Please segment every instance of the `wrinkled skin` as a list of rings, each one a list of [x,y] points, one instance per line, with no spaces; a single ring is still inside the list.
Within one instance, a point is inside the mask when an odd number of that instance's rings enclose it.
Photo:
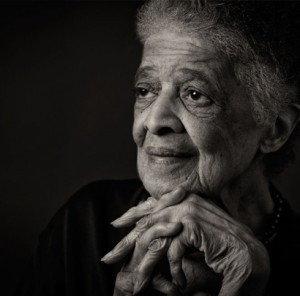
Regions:
[[[232,183],[258,164],[260,142],[264,134],[264,129],[257,126],[251,112],[251,103],[241,87],[235,80],[226,61],[218,56],[214,48],[203,40],[188,37],[167,32],[163,32],[150,38],[146,42],[142,61],[136,76],[136,98],[133,136],[137,146],[139,175],[147,191],[156,198],[181,186],[186,190],[202,195],[213,197],[222,195]]]
[[[155,289],[167,295],[193,295],[197,293],[227,296],[245,295],[263,295],[269,273],[269,260],[266,250],[257,238],[263,230],[264,217],[272,212],[272,203],[268,189],[268,183],[263,173],[261,145],[265,138],[267,129],[262,126],[258,127],[251,113],[251,104],[242,87],[236,81],[226,60],[221,58],[212,45],[199,38],[193,38],[187,34],[162,31],[146,39],[142,61],[136,76],[136,99],[133,132],[133,136],[138,148],[138,167],[139,175],[145,187],[152,197],[147,201],[127,213],[113,224],[117,227],[127,226],[137,222],[136,228],[114,248],[114,250],[103,258],[104,263],[113,263],[125,257],[130,251],[134,250],[131,259],[120,272],[116,281],[115,295],[130,295],[138,293],[151,285]],[[171,282],[154,273],[155,266],[159,265],[164,255],[168,256],[173,281]],[[195,251],[191,256],[187,250],[192,247]],[[158,246],[153,250],[151,245],[154,240]]]
[[[147,206],[141,205],[133,211],[128,212],[112,224],[117,227],[121,227],[130,225],[137,221],[144,214],[144,218],[139,221],[135,229],[119,243],[105,259],[106,263],[112,263],[119,260],[127,255],[133,245],[137,244],[131,260],[124,269],[132,271],[130,277],[135,285],[131,286],[132,291],[139,292],[143,290],[151,279],[152,270],[167,250],[171,273],[178,287],[187,286],[179,291],[185,295],[191,295],[197,292],[208,292],[212,295],[230,296],[235,295],[263,295],[269,273],[268,254],[264,247],[254,236],[251,230],[237,222],[222,210],[192,193],[184,201],[177,204],[178,198],[172,198],[177,193],[168,195],[168,205],[164,204],[163,198],[158,202],[151,199]],[[159,237],[173,236],[177,234],[172,241],[164,242],[153,252],[153,248],[146,249],[150,242]],[[186,250],[191,247],[200,251],[187,255]],[[182,231],[179,232],[178,220],[182,223]],[[117,279],[117,286],[125,288],[121,283]],[[218,275],[223,275],[222,284]],[[210,269],[204,268],[203,261]],[[176,289],[170,296],[179,292]],[[170,201],[174,201],[174,205],[170,205]]]

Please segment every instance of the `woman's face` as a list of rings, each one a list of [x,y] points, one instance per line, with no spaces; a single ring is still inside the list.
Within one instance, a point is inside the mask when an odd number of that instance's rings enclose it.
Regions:
[[[224,61],[216,52],[212,45],[200,39],[194,39],[185,35],[163,31],[148,38],[145,44],[142,61],[136,76],[136,96],[133,135],[138,148],[138,172],[145,187],[152,196],[159,197],[164,193],[171,191],[181,185],[188,191],[204,195],[217,195],[227,186],[242,175],[251,167],[259,149],[262,132],[257,126],[252,116],[251,104],[241,87],[236,82],[229,68]]]

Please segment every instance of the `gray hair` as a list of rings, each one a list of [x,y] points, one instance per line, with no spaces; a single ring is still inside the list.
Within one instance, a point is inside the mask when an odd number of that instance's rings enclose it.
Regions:
[[[202,0],[151,0],[142,6],[137,17],[137,33],[142,44],[151,35],[164,29],[188,32],[193,36],[198,36],[210,41],[222,56],[228,59],[232,66],[238,82],[244,87],[251,102],[253,115],[258,125],[266,125],[290,104],[298,100],[299,70],[299,63],[300,48],[296,49],[296,45],[300,46],[299,25],[292,22],[298,19],[299,7],[293,2],[269,2]],[[293,157],[293,152],[291,143],[295,137],[291,137],[287,144],[277,152],[270,154],[266,160],[268,173],[276,173],[281,171]]]

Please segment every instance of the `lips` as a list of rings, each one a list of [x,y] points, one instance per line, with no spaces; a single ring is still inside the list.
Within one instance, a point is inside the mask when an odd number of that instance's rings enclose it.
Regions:
[[[187,158],[191,157],[195,155],[195,152],[190,151],[186,149],[176,149],[169,147],[160,147],[162,146],[157,147],[151,146],[149,146],[145,148],[145,150],[148,155],[160,157],[169,158]]]

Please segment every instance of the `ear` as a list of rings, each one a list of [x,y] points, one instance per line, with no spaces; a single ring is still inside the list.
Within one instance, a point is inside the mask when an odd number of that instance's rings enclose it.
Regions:
[[[264,138],[261,143],[260,148],[263,153],[267,153],[274,152],[278,150],[286,143],[293,131],[295,127],[300,119],[300,104],[296,103],[292,103],[294,104],[289,105],[287,109],[281,112],[271,125],[268,130]]]

